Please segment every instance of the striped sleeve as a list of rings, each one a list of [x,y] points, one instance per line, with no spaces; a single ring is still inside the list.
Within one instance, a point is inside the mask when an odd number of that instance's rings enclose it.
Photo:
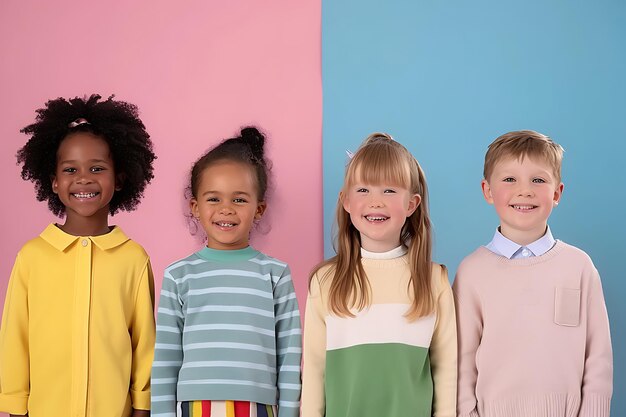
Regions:
[[[176,395],[178,376],[183,360],[182,338],[184,323],[181,300],[176,282],[167,269],[164,275],[157,317],[156,340],[151,383],[152,396],[151,401],[151,415],[155,417],[176,417]]]
[[[301,339],[302,335],[299,309],[289,267],[287,266],[277,281],[274,288],[274,302],[277,357],[277,381],[279,397],[278,402],[278,417],[297,417],[299,413],[301,384],[301,360],[302,350]]]

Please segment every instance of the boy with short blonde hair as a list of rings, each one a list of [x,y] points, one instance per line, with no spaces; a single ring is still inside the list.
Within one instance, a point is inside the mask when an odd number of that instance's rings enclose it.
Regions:
[[[458,329],[459,361],[457,413],[459,417],[534,417],[578,416],[609,417],[612,392],[612,353],[608,320],[599,275],[588,255],[581,250],[553,238],[547,222],[553,208],[559,203],[563,189],[561,178],[562,147],[543,134],[532,131],[516,131],[503,134],[491,144],[485,157],[484,176],[481,184],[485,200],[494,206],[500,219],[500,225],[489,244],[481,247],[465,258],[459,267],[454,285]]]
[[[497,163],[503,159],[512,158],[523,158],[527,157],[543,159],[546,164],[553,170],[557,182],[561,183],[561,168],[564,150],[561,146],[553,141],[547,136],[537,132],[528,130],[508,132],[502,135],[489,145],[485,158],[483,174],[485,179],[490,178]]]

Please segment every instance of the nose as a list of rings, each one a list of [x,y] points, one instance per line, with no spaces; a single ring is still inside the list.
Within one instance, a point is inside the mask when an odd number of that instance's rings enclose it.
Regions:
[[[531,197],[535,194],[531,187],[530,184],[521,184],[518,191],[518,196],[527,197]]]
[[[369,202],[369,207],[372,208],[378,208],[383,207],[384,204],[380,198],[376,196],[372,196],[372,197]]]
[[[91,172],[87,170],[88,171],[80,171],[79,175],[76,178],[76,183],[81,184],[89,184],[93,182],[92,178],[91,177]]]
[[[224,215],[234,214],[235,211],[229,201],[225,201],[221,206],[219,212]]]

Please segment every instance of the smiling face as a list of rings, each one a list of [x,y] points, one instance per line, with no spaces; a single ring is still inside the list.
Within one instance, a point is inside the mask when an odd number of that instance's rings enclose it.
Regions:
[[[363,184],[358,182],[344,189],[341,196],[343,207],[350,215],[351,222],[360,233],[362,247],[371,252],[385,252],[400,246],[400,235],[407,218],[415,211],[421,201],[419,195],[410,193],[406,188],[384,184],[380,185]]]
[[[545,234],[547,221],[554,206],[558,205],[563,189],[563,184],[558,182],[549,164],[536,158],[524,157],[522,161],[518,158],[508,158],[497,163],[489,179],[482,181],[482,188],[485,199],[488,203],[493,204],[500,219],[500,231],[507,238],[521,245],[526,245],[535,241]]]
[[[113,161],[107,142],[100,137],[86,132],[79,132],[67,136],[61,143],[57,151],[57,161],[56,170],[52,180],[52,188],[66,208],[66,220],[62,229],[71,234],[82,235],[92,235],[104,233],[108,231],[107,221],[109,212],[109,204],[118,185],[116,178]]]
[[[253,168],[246,164],[226,160],[213,163],[204,169],[201,176],[196,195],[190,202],[192,214],[197,218],[205,231],[207,236],[207,247],[214,249],[226,250],[243,249],[249,245],[249,236],[254,220],[260,220],[266,208],[265,202],[258,201],[257,183]]]

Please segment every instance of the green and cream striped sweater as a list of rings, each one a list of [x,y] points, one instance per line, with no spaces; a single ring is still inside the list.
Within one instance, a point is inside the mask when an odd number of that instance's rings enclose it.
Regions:
[[[300,316],[289,269],[286,264],[248,247],[240,250],[221,251],[205,248],[171,265],[165,270],[157,318],[157,333],[152,378],[152,416],[176,417],[176,401],[207,400],[241,400],[273,405],[278,404],[279,417],[294,417],[298,415],[300,390],[301,335]]]
[[[408,255],[392,259],[361,259],[371,287],[371,306],[361,311],[354,311],[356,317],[338,317],[329,311],[328,300],[331,278],[323,279],[327,267],[317,272],[310,285],[305,317],[303,385],[302,398],[302,417],[378,417],[382,416],[423,417],[455,417],[457,359],[456,328],[453,298],[445,269],[434,263],[432,270],[432,287],[437,309],[434,313],[411,322],[404,316],[410,307]]]

